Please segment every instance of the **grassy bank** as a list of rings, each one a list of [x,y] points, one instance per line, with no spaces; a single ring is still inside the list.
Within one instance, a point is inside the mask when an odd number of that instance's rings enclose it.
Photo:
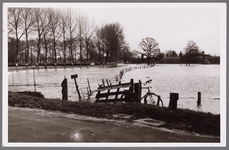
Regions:
[[[220,115],[214,115],[210,113],[197,112],[189,110],[183,109],[174,110],[167,108],[163,108],[150,105],[145,105],[141,104],[137,105],[129,104],[100,104],[84,102],[77,102],[65,101],[54,99],[45,99],[42,94],[34,92],[19,92],[17,93],[13,92],[9,92],[9,100],[8,102],[9,106],[18,107],[22,107],[37,108],[49,110],[58,110],[67,113],[71,113],[96,117],[108,118],[112,118],[113,114],[127,114],[134,115],[135,119],[138,118],[145,118],[147,117],[164,121],[167,123],[163,127],[185,130],[198,133],[219,136],[220,134]]]

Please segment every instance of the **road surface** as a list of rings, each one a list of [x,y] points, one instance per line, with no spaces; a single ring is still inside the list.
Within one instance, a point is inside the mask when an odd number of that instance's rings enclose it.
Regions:
[[[8,132],[8,138],[9,142],[167,142],[206,142],[210,142],[219,143],[219,137],[214,137],[198,135],[193,133],[183,132],[176,130],[170,130],[163,128],[157,127],[150,125],[146,125],[139,123],[131,123],[124,120],[114,120],[102,119],[84,116],[73,114],[68,114],[55,111],[49,111],[37,109],[21,108],[13,107],[9,107],[9,111]]]

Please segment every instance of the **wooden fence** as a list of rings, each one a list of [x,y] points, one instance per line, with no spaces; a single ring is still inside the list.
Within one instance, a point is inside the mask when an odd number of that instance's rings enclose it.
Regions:
[[[103,85],[100,86],[97,91],[99,92],[96,95],[96,100],[95,102],[99,103],[103,102],[107,103],[108,102],[115,102],[113,103],[120,102],[140,102],[141,96],[141,83],[134,83],[133,79],[130,79],[132,80],[128,83],[123,83],[119,82],[119,84],[115,85],[111,85],[107,83],[107,86],[104,85],[104,81],[103,80]]]

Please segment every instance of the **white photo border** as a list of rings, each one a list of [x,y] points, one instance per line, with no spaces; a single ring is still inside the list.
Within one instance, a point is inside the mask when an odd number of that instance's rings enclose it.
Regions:
[[[2,94],[2,145],[5,147],[131,147],[191,147],[222,147],[226,146],[226,72],[226,46],[227,36],[226,38],[227,33],[226,26],[227,28],[226,22],[227,24],[226,16],[227,12],[226,3],[165,3],[148,3],[132,3],[127,5],[124,3],[74,3],[83,6],[94,7],[97,5],[107,7],[115,7],[113,6],[122,7],[140,7],[138,6],[151,7],[166,7],[170,8],[171,7],[214,7],[220,8],[221,12],[221,22],[220,33],[221,37],[220,44],[220,101],[221,99],[220,106],[220,143],[130,143],[132,144],[126,143],[9,143],[8,140],[8,72],[8,46],[7,42],[8,40],[7,29],[8,31],[7,24],[7,8],[10,7],[69,7],[73,7],[73,3],[7,3],[3,3],[3,45],[2,49],[3,54],[2,59],[3,57],[2,76],[3,76],[2,83],[3,84],[2,89],[3,89]]]

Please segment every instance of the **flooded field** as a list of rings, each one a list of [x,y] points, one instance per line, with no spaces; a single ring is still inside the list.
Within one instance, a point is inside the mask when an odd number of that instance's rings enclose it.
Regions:
[[[189,66],[181,65],[183,66],[177,65],[156,65],[155,67],[147,69],[139,70],[134,70],[125,74],[122,81],[128,81],[131,77],[136,81],[140,79],[144,81],[143,79],[147,80],[146,76],[150,77],[153,81],[149,84],[152,88],[151,91],[157,94],[161,95],[166,107],[169,103],[169,97],[170,93],[179,93],[178,108],[188,108],[193,110],[197,110],[201,111],[210,112],[218,114],[220,113],[220,65],[193,65]],[[202,103],[202,107],[199,109],[197,109],[197,93],[201,91]]]
[[[122,82],[129,82],[132,77],[136,83],[139,79],[143,82],[147,81],[147,76],[153,81],[147,85],[152,87],[151,91],[162,96],[161,97],[165,106],[168,106],[170,93],[179,93],[178,108],[186,108],[196,110],[197,93],[200,91],[202,95],[202,108],[197,110],[201,111],[210,112],[218,114],[220,113],[220,65],[193,65],[189,66],[181,65],[156,65],[153,67],[134,70],[124,73],[122,80]],[[102,83],[101,79],[108,79],[112,84],[116,84],[116,80],[115,77],[119,74],[122,69],[137,66],[144,66],[142,65],[132,65],[119,65],[118,67],[110,68],[92,66],[79,68],[68,68],[46,69],[48,70],[42,69],[34,70],[35,72],[36,91],[43,93],[46,98],[56,98],[61,99],[61,83],[65,76],[68,80],[68,92],[69,100],[76,101],[79,99],[75,88],[74,80],[70,76],[74,74],[78,74],[77,82],[82,96],[86,96],[88,84],[87,83],[87,79],[89,79],[90,85],[92,90],[96,90],[98,88],[98,84]],[[34,91],[34,83],[33,70],[22,70],[18,71],[8,71],[8,83],[10,91]],[[92,101],[96,94],[93,94],[91,101]],[[143,91],[143,94],[147,91]]]

